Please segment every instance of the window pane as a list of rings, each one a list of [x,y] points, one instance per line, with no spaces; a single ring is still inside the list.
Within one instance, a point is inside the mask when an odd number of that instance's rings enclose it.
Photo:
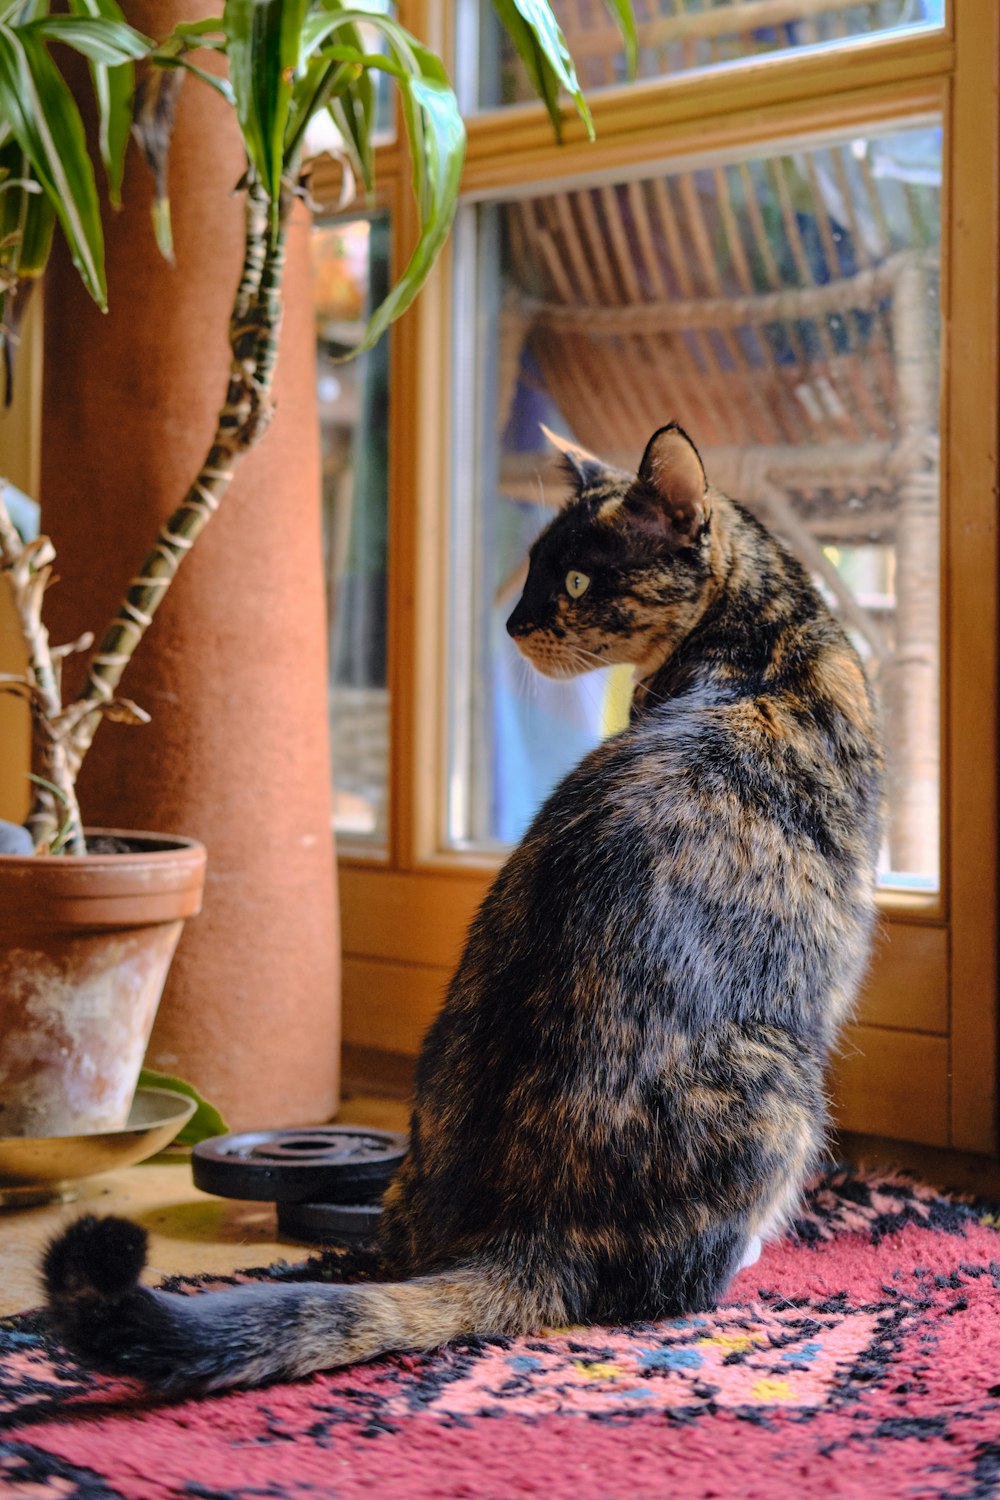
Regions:
[[[715,64],[908,28],[940,26],[944,22],[945,0],[634,0],[639,42],[638,73],[640,77],[666,76]],[[620,36],[605,0],[551,0],[586,92],[627,81],[626,64]],[[495,16],[489,0],[466,0],[466,46],[479,58],[479,109],[535,98],[523,66]]]
[[[931,124],[678,173],[469,209],[459,233],[459,330],[475,330],[475,353],[459,361],[456,517],[449,835],[460,844],[514,841],[549,788],[599,737],[624,723],[631,686],[626,667],[559,683],[532,677],[505,635],[504,622],[519,593],[526,549],[564,490],[538,428],[542,421],[614,463],[634,469],[652,431],[674,418],[699,444],[710,478],[780,534],[809,568],[865,658],[882,700],[890,765],[890,822],[881,875],[890,884],[934,889],[938,876],[939,724],[938,423],[941,130]]]
[[[370,305],[386,296],[389,276],[389,224],[386,215],[319,225],[312,236],[318,343],[318,388],[322,446],[325,565],[330,641],[330,703],[334,793],[334,826],[339,832],[385,842],[387,815],[389,705],[386,672],[387,469],[388,338],[357,360],[336,363],[360,338]]]

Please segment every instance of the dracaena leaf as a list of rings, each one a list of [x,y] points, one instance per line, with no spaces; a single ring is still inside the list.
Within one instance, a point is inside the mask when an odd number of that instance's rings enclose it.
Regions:
[[[299,64],[302,30],[310,0],[226,0],[223,16],[236,111],[249,161],[269,198],[272,233],[277,232],[280,210],[281,179],[284,162],[285,134],[293,96],[294,76]]]
[[[30,164],[21,147],[12,137],[0,151],[0,369],[2,376],[4,406],[9,406],[13,398],[15,368],[20,328],[31,293],[48,260],[54,224],[54,207],[32,176]]]
[[[637,68],[638,41],[636,23],[631,0],[605,0],[605,5],[616,21],[622,34],[628,74],[630,78],[634,78]]]
[[[52,204],[64,232],[73,259],[91,295],[103,307],[107,306],[103,257],[103,236],[97,190],[80,114],[68,88],[38,37],[22,36],[16,28],[0,24],[0,116],[5,117],[31,163],[36,178]]]
[[[373,185],[372,130],[374,115],[374,89],[370,75],[372,68],[393,68],[383,57],[366,53],[352,46],[331,46],[311,59],[296,83],[288,124],[284,153],[286,173],[295,173],[309,123],[325,109],[331,112],[344,138],[344,146],[350,155],[352,168],[367,190]]]
[[[169,148],[175,122],[179,92],[184,80],[184,70],[154,68],[144,75],[136,92],[133,131],[154,178],[153,226],[157,244],[165,259],[173,263],[173,249],[167,180]]]
[[[171,35],[185,42],[192,42],[200,47],[225,49],[225,32],[224,21],[221,16],[202,18],[198,21],[178,23]]]
[[[235,102],[233,92],[228,80],[192,62],[184,52],[168,53],[157,52],[152,55],[152,62],[162,69],[187,72],[194,76],[214,89],[232,106]]]
[[[45,16],[20,28],[21,35],[65,43],[95,62],[111,66],[142,58],[151,50],[152,44],[143,38],[122,20],[111,18],[98,8],[95,0],[85,6],[77,0],[77,14]]]
[[[295,88],[285,148],[286,168],[294,165],[295,154],[300,147],[310,120],[326,107],[341,134],[354,172],[368,192],[373,188],[374,176],[372,139],[375,115],[375,91],[370,72],[383,61],[366,51],[364,40],[354,17],[368,18],[357,6],[350,15],[329,0],[324,0],[323,9],[306,17],[302,31],[302,58],[305,69]],[[345,74],[338,65],[352,58],[361,65],[350,75]]]
[[[93,58],[90,62],[91,77],[98,106],[99,148],[108,182],[110,200],[116,207],[120,205],[124,162],[132,122],[132,102],[135,89],[135,72],[132,57],[140,57],[150,52],[151,44],[130,28],[126,28],[133,40],[135,49],[129,57],[113,66]],[[98,21],[120,27],[125,25],[122,11],[116,0],[68,0],[73,17],[79,17],[77,24],[92,27]]]
[[[6,3],[0,11],[0,23],[22,26],[29,22],[40,18],[47,14],[50,8],[51,0],[13,0],[13,3]]]
[[[350,154],[356,174],[366,192],[371,192],[374,186],[374,155],[372,141],[376,111],[376,96],[370,68],[366,69],[341,92],[329,101],[329,112]]]
[[[413,188],[420,211],[418,240],[402,273],[382,304],[374,310],[356,353],[371,347],[394,319],[408,307],[422,287],[449,233],[457,204],[464,154],[464,130],[453,92],[434,78],[423,76],[400,83],[403,101],[403,116],[411,149]]]
[[[229,80],[192,62],[187,53],[200,50],[226,52],[227,45],[223,17],[211,17],[196,22],[180,23],[150,56],[153,64],[162,69],[181,69],[194,75],[220,93],[231,106],[235,106],[235,97]]]
[[[449,232],[456,207],[464,157],[465,133],[459,108],[441,60],[421,44],[392,17],[357,6],[340,8],[326,0],[323,29],[326,43],[334,46],[334,38],[346,39],[346,29],[366,25],[383,38],[388,58],[366,57],[365,71],[381,68],[391,74],[398,88],[411,163],[411,183],[418,210],[418,236],[407,265],[383,302],[374,310],[355,354],[372,346],[392,321],[408,307],[421,288]],[[357,115],[354,128],[370,140],[370,125]],[[345,140],[351,141],[351,123],[346,120]],[[322,45],[314,55],[323,56]]]
[[[593,120],[576,74],[571,54],[551,7],[545,0],[493,0],[494,9],[522,59],[532,86],[544,102],[557,135],[561,137],[561,120],[558,102],[558,89],[563,88],[572,98],[590,139],[594,138]]]
[[[3,247],[0,263],[3,272],[12,274],[15,278],[36,277],[43,271],[48,258],[54,221],[54,209],[32,173],[30,162],[19,143],[12,138],[0,150],[0,243]]]

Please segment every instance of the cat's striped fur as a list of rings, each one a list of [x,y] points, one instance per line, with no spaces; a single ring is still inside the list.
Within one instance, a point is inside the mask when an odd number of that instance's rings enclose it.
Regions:
[[[570,448],[575,494],[533,547],[528,582],[507,627],[526,656],[549,675],[568,675],[599,662],[634,662],[639,680],[630,727],[589,754],[553,793],[500,873],[477,915],[442,1011],[428,1033],[419,1062],[410,1152],[386,1198],[381,1248],[398,1281],[352,1286],[286,1283],[181,1298],[139,1287],[142,1232],[120,1220],[83,1220],[50,1248],[44,1267],[50,1307],[59,1334],[96,1364],[140,1374],[163,1389],[208,1388],[295,1375],[396,1349],[429,1349],[461,1333],[515,1333],[554,1323],[648,1319],[710,1306],[761,1238],[781,1231],[822,1148],[825,1124],[824,1068],[867,961],[880,819],[880,760],[870,694],[856,653],[799,564],[742,507],[707,486],[696,449],[674,424],[653,435],[636,477],[622,474]]]

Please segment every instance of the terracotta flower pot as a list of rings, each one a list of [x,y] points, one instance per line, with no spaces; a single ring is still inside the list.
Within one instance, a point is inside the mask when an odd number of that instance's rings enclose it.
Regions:
[[[128,852],[95,853],[82,857],[0,856],[0,1136],[75,1135],[124,1127],[166,975],[186,917],[200,910],[206,854],[201,843],[173,836],[91,829],[88,840],[113,839]]]

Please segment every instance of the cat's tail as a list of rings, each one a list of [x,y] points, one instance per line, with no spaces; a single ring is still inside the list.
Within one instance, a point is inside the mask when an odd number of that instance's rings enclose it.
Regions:
[[[346,1284],[262,1282],[193,1295],[167,1293],[140,1285],[138,1278],[146,1262],[146,1230],[126,1219],[86,1217],[79,1219],[47,1248],[42,1270],[51,1323],[60,1340],[92,1366],[105,1371],[136,1376],[166,1394],[256,1384],[365,1360],[385,1352],[430,1350],[461,1334],[522,1333],[552,1320],[536,1298],[517,1286],[512,1276],[489,1264],[471,1263],[403,1282]]]

